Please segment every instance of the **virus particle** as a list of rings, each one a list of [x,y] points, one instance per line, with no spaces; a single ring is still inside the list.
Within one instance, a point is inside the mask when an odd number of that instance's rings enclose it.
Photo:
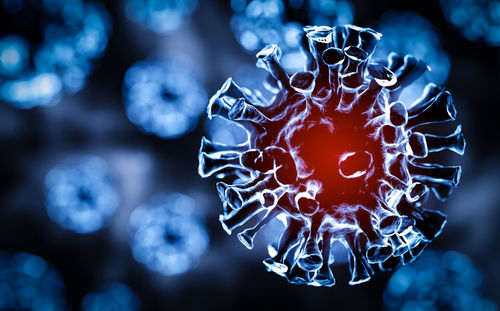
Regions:
[[[471,259],[459,253],[452,251],[441,252],[429,250],[411,265],[399,268],[392,276],[388,283],[384,296],[384,303],[386,311],[399,310],[438,310],[461,311],[467,310],[474,311],[494,311],[498,308],[492,301],[482,298],[480,289],[482,281],[482,276],[480,272],[474,265]]]
[[[11,254],[0,252],[0,310],[25,310],[42,311],[51,310],[58,311],[67,310],[64,295],[64,285],[61,277],[57,271],[41,257],[27,253],[22,252]]]
[[[232,0],[231,4],[234,14],[231,19],[231,26],[237,40],[244,49],[252,53],[257,51],[269,44],[276,44],[280,46],[283,52],[282,66],[288,70],[297,70],[303,66],[304,59],[301,53],[301,40],[302,26],[312,24],[316,21],[330,25],[340,25],[352,22],[352,5],[346,1],[322,0],[294,1],[272,0]]]
[[[94,232],[105,226],[117,208],[119,201],[119,195],[109,176],[107,163],[102,159],[98,157],[89,155],[71,157],[66,161],[50,170],[45,179],[45,193],[46,207],[49,218],[64,228],[68,229],[80,234],[85,234]]]
[[[167,34],[172,32],[179,28],[186,19],[190,17],[196,8],[199,0],[165,0],[161,1],[153,0],[125,0],[125,14],[130,20],[138,24],[144,28],[152,31],[158,34]]]
[[[126,285],[121,283],[112,283],[100,287],[99,289],[86,295],[81,303],[82,311],[139,311],[141,303],[140,299],[136,293]]]
[[[87,77],[92,69],[92,61],[100,57],[106,48],[111,31],[111,17],[104,7],[98,3],[75,0],[52,0],[50,1],[3,1],[3,10],[0,10],[0,19],[7,25],[9,30],[0,36],[0,100],[7,102],[19,108],[31,108],[37,106],[51,105],[57,103],[63,94],[74,94],[85,86]],[[25,22],[19,24],[20,19]]]
[[[190,68],[188,59],[182,55],[169,61],[149,60],[136,62],[125,74],[123,88],[127,115],[130,121],[136,125],[143,131],[164,138],[177,138],[194,129],[206,106],[207,95],[203,87],[196,79]]]
[[[154,197],[150,203],[137,207],[132,214],[130,220],[130,225],[132,229],[131,247],[134,258],[151,270],[166,276],[170,276],[183,274],[192,269],[196,266],[200,258],[208,248],[209,240],[208,234],[200,218],[196,213],[195,202],[191,197],[178,193],[171,194],[161,194]]]
[[[463,155],[465,142],[460,125],[453,134],[443,137],[422,132],[421,126],[455,120],[456,112],[449,91],[430,83],[420,98],[408,107],[398,100],[400,92],[428,69],[425,63],[411,56],[403,57],[391,52],[386,61],[374,62],[371,56],[381,35],[370,29],[348,25],[339,27],[315,26],[304,27],[310,58],[308,71],[288,75],[279,63],[281,54],[279,47],[270,45],[259,52],[257,65],[267,70],[277,81],[278,90],[273,101],[268,102],[247,89],[240,88],[230,77],[211,99],[207,108],[208,118],[219,117],[236,123],[247,131],[248,139],[239,145],[228,145],[202,138],[199,156],[199,173],[203,178],[213,175],[224,180],[217,183],[218,193],[223,203],[223,214],[219,217],[223,227],[229,234],[241,228],[238,238],[247,248],[252,248],[254,235],[265,225],[276,218],[283,222],[285,230],[268,248],[270,257],[263,261],[267,269],[287,278],[288,282],[331,287],[335,282],[332,272],[334,244],[339,243],[346,247],[351,274],[350,285],[369,281],[374,272],[372,265],[388,270],[400,264],[407,264],[417,257],[429,243],[440,234],[446,222],[446,216],[438,211],[422,208],[431,190],[439,200],[445,200],[459,183],[461,167],[429,163],[428,154],[447,149]]]
[[[496,0],[440,0],[441,8],[446,19],[452,25],[467,39],[471,41],[478,42],[493,46],[500,46],[500,1]]]
[[[307,0],[309,14],[310,24],[321,25],[343,25],[352,23],[353,19],[354,9],[352,4],[348,1],[317,0]]]
[[[384,14],[378,23],[377,30],[384,34],[378,44],[373,56],[375,58],[385,58],[391,51],[401,55],[411,55],[423,61],[432,69],[427,71],[419,79],[405,89],[401,95],[401,101],[406,102],[412,102],[419,97],[426,84],[430,82],[441,84],[445,82],[449,74],[450,68],[450,61],[448,55],[442,48],[440,44],[440,40],[436,30],[429,20],[415,12],[391,12]]]

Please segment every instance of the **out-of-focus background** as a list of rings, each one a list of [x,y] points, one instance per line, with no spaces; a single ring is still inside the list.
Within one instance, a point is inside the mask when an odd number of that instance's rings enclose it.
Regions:
[[[279,307],[283,308],[361,310],[443,310],[494,310],[500,303],[500,242],[500,135],[498,119],[500,96],[500,2],[491,0],[381,1],[356,0],[346,1],[292,0],[288,1],[144,0],[91,1],[83,0],[1,0],[0,27],[0,309],[65,310],[98,310],[99,306],[116,304],[116,310],[199,310]],[[205,110],[208,100],[230,75],[243,86],[258,87],[264,76],[255,66],[255,53],[266,44],[276,42],[283,47],[285,66],[291,70],[301,65],[294,36],[303,26],[311,23],[334,24],[352,23],[384,33],[375,57],[381,57],[393,51],[417,55],[433,68],[405,98],[415,99],[427,81],[445,85],[451,91],[468,145],[464,157],[449,155],[449,161],[463,166],[462,182],[447,202],[430,201],[429,206],[449,215],[444,232],[428,248],[457,263],[451,277],[441,276],[442,286],[430,294],[417,292],[429,278],[417,269],[400,272],[391,280],[392,273],[377,272],[370,282],[349,287],[347,267],[340,263],[335,269],[337,284],[329,289],[288,284],[284,279],[266,271],[261,261],[267,257],[262,239],[251,252],[223,231],[217,218],[222,208],[212,179],[203,180],[197,175],[198,151],[202,135],[237,141],[240,134],[223,124],[206,121]],[[408,286],[412,279],[425,278],[416,289]],[[465,304],[473,309],[454,303],[466,296]],[[427,303],[426,307],[417,308],[419,300]],[[449,257],[457,252],[463,261]]]

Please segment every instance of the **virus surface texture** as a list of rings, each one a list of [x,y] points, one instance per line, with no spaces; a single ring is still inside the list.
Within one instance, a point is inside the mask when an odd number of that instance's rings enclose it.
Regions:
[[[152,271],[157,272],[165,276],[181,275],[195,268],[202,256],[208,248],[209,238],[206,228],[197,212],[196,203],[190,196],[178,193],[158,194],[147,204],[142,205],[135,209],[130,218],[130,225],[132,230],[131,243],[132,254],[136,260]]]
[[[440,234],[446,222],[446,216],[438,211],[424,209],[422,205],[432,191],[438,199],[445,200],[459,181],[461,169],[457,166],[444,166],[426,162],[427,154],[447,149],[463,155],[465,144],[460,125],[453,134],[444,137],[418,132],[419,126],[454,120],[456,115],[450,92],[430,83],[420,98],[408,106],[397,100],[401,91],[427,70],[425,63],[411,56],[401,57],[391,52],[387,61],[373,62],[370,57],[381,34],[369,29],[349,25],[341,27],[309,26],[304,28],[310,62],[306,71],[288,75],[279,64],[280,50],[276,45],[270,45],[259,52],[257,65],[267,70],[275,81],[276,95],[271,102],[265,101],[259,94],[239,87],[229,78],[209,102],[208,118],[216,116],[233,121],[248,131],[248,140],[234,147],[203,139],[199,156],[199,174],[204,178],[212,175],[225,180],[217,183],[217,189],[224,207],[220,220],[227,233],[246,226],[237,236],[246,247],[252,248],[254,235],[274,218],[282,221],[286,229],[268,247],[270,257],[263,261],[267,269],[285,277],[290,283],[320,286],[331,286],[336,283],[331,269],[335,260],[332,243],[340,243],[346,247],[351,274],[350,285],[369,281],[374,272],[373,265],[385,270],[413,261],[430,242]]]
[[[103,311],[107,310],[111,311],[115,310],[132,311],[136,311],[140,310],[141,302],[138,296],[131,288],[124,284],[120,283],[112,283],[102,286],[94,291],[87,294],[82,301],[81,308],[82,311]]]
[[[65,296],[64,282],[58,271],[41,257],[26,252],[10,253],[0,252],[0,310],[21,310],[44,311],[48,310],[59,311],[68,310],[64,296]]]
[[[384,305],[386,311],[407,310],[445,310],[454,311],[469,310],[497,311],[497,307],[493,301],[483,296],[483,277],[480,270],[471,259],[460,253],[453,251],[441,251],[427,250],[414,264],[399,268],[391,277],[384,293]]]

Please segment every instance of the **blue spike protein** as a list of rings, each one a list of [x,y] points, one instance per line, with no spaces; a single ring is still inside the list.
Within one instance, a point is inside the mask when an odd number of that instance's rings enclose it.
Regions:
[[[377,265],[383,270],[411,262],[440,234],[446,222],[446,216],[441,212],[422,208],[431,190],[439,200],[445,200],[458,184],[461,172],[460,166],[444,166],[432,163],[425,158],[431,153],[447,149],[463,155],[465,142],[460,125],[453,134],[443,137],[425,133],[420,126],[455,120],[456,112],[449,91],[434,84],[428,84],[421,97],[408,106],[398,100],[400,92],[428,69],[425,63],[411,56],[403,57],[391,52],[386,61],[373,62],[371,56],[381,35],[370,29],[349,25],[340,27],[310,26],[304,28],[310,65],[305,72],[298,72],[289,77],[280,64],[281,50],[275,45],[269,45],[257,54],[258,66],[265,69],[275,80],[275,98],[270,102],[245,88],[240,88],[230,77],[211,99],[207,110],[209,118],[218,117],[233,121],[247,131],[248,139],[239,145],[228,145],[203,138],[199,155],[199,174],[203,177],[214,175],[223,181],[217,183],[217,191],[224,205],[220,223],[228,233],[243,229],[237,236],[247,248],[252,248],[255,234],[270,221],[278,218],[286,228],[268,247],[270,257],[264,260],[266,268],[284,277],[291,283],[330,287],[336,283],[331,270],[334,260],[332,243],[341,243],[347,250],[351,274],[350,285],[368,281],[374,273],[371,265]],[[244,229],[250,219],[253,227]]]
[[[246,50],[253,53],[270,44],[278,44],[283,51],[282,66],[287,70],[293,71],[303,66],[304,60],[301,50],[301,35],[303,25],[316,24],[341,25],[353,22],[353,6],[349,1],[323,0],[289,1],[279,0],[232,0],[231,4],[234,14],[231,19],[231,27],[239,44]]]
[[[405,88],[400,98],[404,102],[412,102],[420,96],[426,84],[433,82],[439,84],[446,82],[450,69],[450,60],[448,55],[441,46],[439,36],[436,29],[429,20],[415,12],[410,11],[406,12],[389,12],[384,14],[378,23],[377,30],[384,34],[378,44],[373,56],[375,58],[384,58],[392,52],[403,55],[411,55],[425,62],[430,68],[418,79],[413,83]]]

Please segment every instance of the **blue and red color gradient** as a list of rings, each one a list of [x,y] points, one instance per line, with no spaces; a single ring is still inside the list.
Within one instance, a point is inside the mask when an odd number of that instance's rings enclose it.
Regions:
[[[391,52],[386,61],[374,62],[371,56],[381,35],[370,29],[348,25],[340,27],[310,26],[304,28],[305,51],[309,59],[307,70],[290,75],[280,66],[281,50],[274,44],[257,53],[258,65],[271,75],[267,85],[276,95],[271,102],[228,79],[211,100],[208,109],[208,116],[226,118],[247,130],[248,140],[242,144],[231,146],[202,139],[199,172],[203,178],[214,174],[225,181],[217,182],[217,191],[225,207],[219,220],[229,234],[244,225],[251,226],[238,234],[240,241],[250,249],[253,245],[253,238],[260,229],[274,219],[282,221],[285,229],[277,240],[268,246],[270,257],[264,260],[267,269],[285,277],[290,283],[332,287],[335,283],[331,268],[335,260],[332,250],[333,243],[340,243],[347,248],[351,275],[350,285],[369,281],[374,272],[373,264],[385,270],[413,261],[433,239],[440,234],[446,222],[446,216],[440,212],[422,208],[431,190],[439,200],[445,200],[459,181],[461,169],[457,166],[445,166],[429,163],[428,154],[447,149],[463,155],[466,144],[459,125],[455,133],[445,137],[422,133],[421,126],[455,120],[456,112],[449,91],[434,84],[427,85],[422,96],[409,106],[398,100],[401,92],[428,69],[425,63],[411,56],[403,57]]]

